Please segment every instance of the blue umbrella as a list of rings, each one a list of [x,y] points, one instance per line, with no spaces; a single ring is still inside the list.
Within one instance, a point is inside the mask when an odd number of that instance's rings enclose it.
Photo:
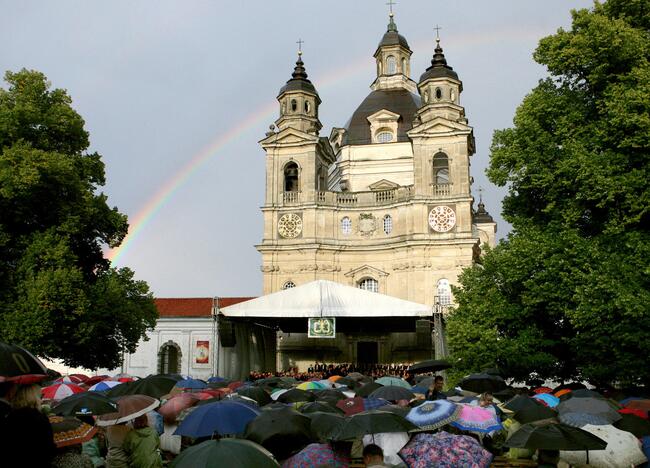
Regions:
[[[588,424],[598,426],[611,424],[608,420],[600,416],[592,414],[576,412],[568,412],[566,413],[561,413],[559,417],[560,421],[565,424],[569,426],[576,427],[580,428]]]
[[[557,397],[551,394],[545,393],[541,393],[543,394],[537,394],[533,396],[533,398],[543,402],[549,407],[552,408],[556,407],[560,403],[560,399]]]
[[[201,380],[189,378],[178,381],[175,385],[175,387],[187,389],[204,389],[208,387],[207,383]]]
[[[226,378],[218,376],[212,376],[214,377],[210,377],[207,381],[209,383],[213,383],[224,382],[228,380]]]
[[[428,388],[423,386],[417,385],[416,385],[411,388],[411,391],[414,393],[426,394]]]
[[[220,401],[198,407],[186,416],[175,431],[173,435],[181,435],[198,438],[199,437],[209,437],[216,433],[223,435],[239,435],[243,434],[248,423],[254,419],[260,414],[259,410],[248,405],[235,401]]]
[[[435,400],[424,403],[410,410],[405,418],[422,429],[427,430],[433,430],[439,428],[456,420],[461,410],[461,406],[455,404],[446,400]]]

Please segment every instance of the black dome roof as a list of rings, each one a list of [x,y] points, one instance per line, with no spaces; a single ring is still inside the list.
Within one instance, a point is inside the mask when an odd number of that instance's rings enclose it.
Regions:
[[[301,55],[299,55],[296,65],[292,74],[292,78],[280,89],[278,96],[279,96],[288,91],[300,91],[310,93],[319,96],[314,86],[308,78]]]
[[[443,78],[445,77],[457,80],[459,79],[457,74],[452,67],[448,65],[442,49],[440,46],[439,39],[437,39],[437,43],[431,63],[431,65],[421,76],[418,83],[422,83],[427,80],[433,78]]]
[[[404,89],[395,89],[391,90],[376,90],[370,93],[359,106],[345,125],[347,131],[344,137],[343,144],[349,144],[353,145],[362,144],[369,144],[372,142],[369,122],[368,117],[383,109],[399,114],[397,137],[396,141],[409,141],[408,135],[405,133],[413,127],[413,122],[415,114],[421,103],[420,97]]]
[[[383,46],[387,46],[398,45],[406,48],[410,50],[408,43],[405,37],[399,34],[395,22],[391,13],[390,17],[386,32],[378,45],[378,49]]]

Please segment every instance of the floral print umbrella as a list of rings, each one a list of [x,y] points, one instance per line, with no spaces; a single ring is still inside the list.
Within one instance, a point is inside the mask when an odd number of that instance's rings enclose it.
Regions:
[[[323,444],[313,443],[308,445],[298,453],[286,460],[282,465],[283,468],[311,468],[319,466],[326,466],[334,468],[347,468],[351,461],[345,456],[334,451],[329,444]]]
[[[461,411],[456,421],[452,422],[451,425],[461,430],[474,432],[487,433],[502,429],[502,426],[494,412],[478,406],[462,405]]]
[[[435,434],[422,433],[416,434],[406,446],[398,454],[409,468],[455,468],[459,467],[476,468],[488,468],[492,460],[492,454],[483,448],[476,440],[469,436],[455,435],[443,431]]]
[[[456,420],[462,409],[461,405],[457,405],[447,400],[430,401],[411,409],[405,418],[415,424],[424,430],[433,430],[439,428]]]

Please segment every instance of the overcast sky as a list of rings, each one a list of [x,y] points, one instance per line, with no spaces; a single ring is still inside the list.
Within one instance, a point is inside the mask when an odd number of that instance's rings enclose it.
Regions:
[[[302,38],[306,69],[321,98],[322,135],[328,136],[332,126],[342,126],[368,93],[375,74],[373,54],[388,22],[386,0],[311,1],[249,1],[229,2],[188,0],[58,1],[0,0],[0,71],[24,68],[45,72],[54,87],[67,88],[76,110],[84,117],[94,150],[100,153],[106,166],[108,203],[118,207],[138,229],[117,257],[116,265],[134,268],[137,277],[147,281],[157,297],[259,295],[262,289],[261,258],[253,246],[261,241],[265,162],[263,149],[257,144],[277,116],[275,97],[294,67],[298,39]],[[453,0],[401,0],[394,6],[396,24],[413,49],[411,68],[415,81],[428,65],[434,49],[434,25],[439,24],[445,56],[465,85],[461,99],[476,137],[477,151],[472,160],[474,191],[483,186],[485,206],[496,219],[500,238],[509,231],[500,214],[504,190],[490,185],[485,176],[493,130],[510,126],[517,105],[545,74],[544,68],[534,63],[531,54],[540,38],[570,25],[570,8],[591,7],[591,0]]]

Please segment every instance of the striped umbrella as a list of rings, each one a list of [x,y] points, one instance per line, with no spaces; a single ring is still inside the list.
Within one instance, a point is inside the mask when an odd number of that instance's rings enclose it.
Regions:
[[[436,400],[427,402],[410,410],[405,418],[415,424],[422,429],[427,430],[433,430],[439,428],[456,420],[460,414],[463,406],[457,405],[446,400]]]
[[[52,385],[42,388],[42,398],[46,400],[51,400],[58,401],[63,399],[71,395],[78,393],[84,392],[85,390],[79,386],[74,384],[60,383]]]
[[[327,389],[328,387],[318,382],[311,381],[309,382],[304,382],[298,385],[296,388],[303,390],[318,390]]]
[[[122,384],[122,382],[112,381],[111,381],[105,380],[107,381],[102,381],[90,387],[88,390],[97,392],[102,391],[106,391],[118,385]]]
[[[64,383],[67,384],[73,384],[77,385],[84,382],[84,379],[76,375],[67,375],[54,380],[55,385],[56,384]]]

